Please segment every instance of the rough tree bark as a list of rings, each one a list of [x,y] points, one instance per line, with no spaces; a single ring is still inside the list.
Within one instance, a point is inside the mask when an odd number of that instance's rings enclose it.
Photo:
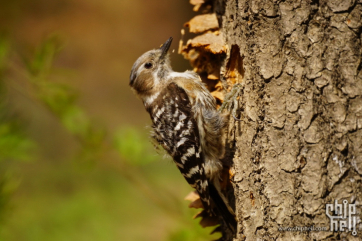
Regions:
[[[227,92],[234,91],[230,101],[233,114],[241,121],[235,120],[230,114],[229,140],[228,145],[234,148],[233,167],[235,175],[232,179],[234,190],[236,212],[239,220],[239,229],[235,240],[362,240],[362,231],[357,223],[357,236],[353,235],[349,232],[329,232],[330,220],[326,215],[326,204],[332,204],[336,199],[340,204],[344,200],[357,205],[357,210],[361,214],[362,192],[362,44],[362,0],[291,0],[287,1],[275,0],[216,0],[214,1],[193,1],[197,9],[208,3],[212,8],[205,7],[206,11],[216,13],[220,29],[212,30],[215,36],[222,38],[224,48],[218,52],[216,46],[219,40],[212,40],[206,45],[201,41],[193,41],[211,32],[190,40],[182,51],[210,87],[210,81],[214,84],[211,88],[216,98],[225,99],[215,93],[221,89]],[[298,227],[327,227],[328,231],[287,232],[279,231],[280,227]],[[188,26],[192,29],[191,21]],[[195,56],[195,49],[199,55]],[[219,71],[216,75],[215,68]]]

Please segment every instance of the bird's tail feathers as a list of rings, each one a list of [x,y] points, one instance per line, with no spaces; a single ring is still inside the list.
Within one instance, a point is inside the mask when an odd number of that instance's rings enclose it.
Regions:
[[[235,214],[233,210],[228,203],[228,202],[225,197],[221,192],[220,187],[217,180],[213,183],[209,183],[209,190],[210,196],[218,210],[219,214],[223,219],[226,224],[233,233],[235,233],[237,228],[237,223]]]

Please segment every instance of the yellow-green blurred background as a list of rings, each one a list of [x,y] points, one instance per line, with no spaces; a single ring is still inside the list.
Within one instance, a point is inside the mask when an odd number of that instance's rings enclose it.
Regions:
[[[128,85],[130,70],[134,61],[144,52],[157,47],[172,35],[175,40],[171,48],[176,50],[172,57],[173,68],[181,72],[191,67],[177,52],[180,29],[194,14],[187,0],[102,0],[0,0],[0,241],[84,240],[89,241],[108,240],[136,241],[151,240],[211,240],[210,229],[202,229],[192,217],[198,211],[187,209],[187,203],[183,199],[191,190],[169,158],[163,158],[163,152],[155,150],[148,138],[150,120],[140,101],[134,95]]]

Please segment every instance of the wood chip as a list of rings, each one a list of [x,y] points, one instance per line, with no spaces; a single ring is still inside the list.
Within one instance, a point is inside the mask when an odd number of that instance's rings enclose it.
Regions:
[[[201,33],[210,30],[214,30],[219,29],[219,26],[215,12],[211,14],[205,14],[196,16],[189,21],[184,26],[189,28],[189,31],[192,33]]]
[[[211,92],[211,94],[214,98],[218,100],[222,103],[223,103],[224,99],[224,94],[220,91],[215,91]]]
[[[203,0],[190,0],[190,4],[193,5],[203,4],[205,1]]]
[[[194,201],[200,198],[198,193],[195,191],[193,191],[189,193],[184,199],[190,201]]]
[[[188,205],[189,208],[193,208],[197,209],[204,208],[203,203],[202,205],[201,199],[198,199],[192,202]]]
[[[223,40],[222,34],[216,35],[212,33],[206,33],[198,36],[193,39],[188,41],[186,47],[183,51],[189,52],[186,50],[193,48],[198,48],[202,47],[209,52],[213,53],[214,54],[218,54],[225,53],[226,51],[226,47]]]

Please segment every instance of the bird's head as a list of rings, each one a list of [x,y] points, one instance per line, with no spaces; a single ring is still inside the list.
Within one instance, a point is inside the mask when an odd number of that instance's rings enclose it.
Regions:
[[[164,85],[167,78],[167,74],[172,70],[170,64],[169,56],[168,55],[168,51],[172,42],[172,37],[170,37],[160,48],[148,51],[139,57],[134,64],[131,71],[129,84],[134,91],[142,98],[149,96],[156,92]]]

